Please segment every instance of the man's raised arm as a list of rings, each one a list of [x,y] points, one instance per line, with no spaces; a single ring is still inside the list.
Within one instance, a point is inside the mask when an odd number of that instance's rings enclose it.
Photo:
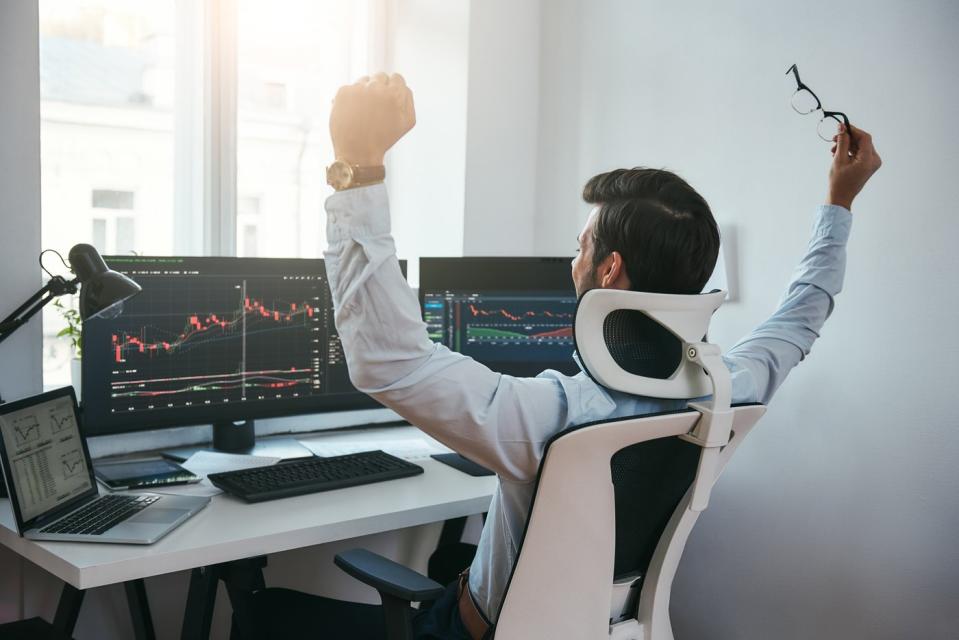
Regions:
[[[842,289],[846,260],[846,246],[852,222],[851,206],[855,198],[869,179],[881,166],[881,160],[873,145],[871,134],[853,127],[852,136],[842,128],[835,138],[826,204],[819,208],[813,233],[806,254],[795,271],[793,279],[774,314],[730,350],[724,357],[733,374],[735,400],[768,402],[791,370],[808,354],[823,325],[834,308],[834,298]]]
[[[343,188],[326,201],[328,246],[325,256],[335,312],[335,322],[344,347],[351,379],[357,388],[368,393],[438,440],[494,471],[507,480],[526,481],[534,477],[542,447],[548,436],[566,423],[566,391],[560,382],[552,379],[523,379],[497,374],[486,367],[429,339],[417,300],[400,272],[391,231],[386,187],[380,183],[355,188]],[[334,102],[330,125],[337,160],[360,169],[381,166],[386,151],[414,125],[412,95],[400,76],[381,74],[341,89]]]

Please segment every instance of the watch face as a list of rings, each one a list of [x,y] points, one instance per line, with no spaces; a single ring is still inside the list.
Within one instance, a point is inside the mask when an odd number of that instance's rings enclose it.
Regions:
[[[352,168],[349,164],[342,161],[337,161],[328,167],[327,172],[327,182],[337,190],[346,188],[350,185],[353,177],[353,173]]]

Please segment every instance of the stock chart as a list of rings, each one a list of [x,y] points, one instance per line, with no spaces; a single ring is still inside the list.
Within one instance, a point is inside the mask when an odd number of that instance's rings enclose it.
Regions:
[[[424,295],[424,317],[432,339],[488,365],[495,370],[516,375],[534,375],[544,368],[567,368],[574,348],[573,326],[576,304],[575,296],[565,292],[483,293],[431,292]]]
[[[111,413],[295,398],[351,390],[341,347],[332,322],[328,288],[323,273],[224,273],[171,269],[133,274],[144,290],[129,302],[122,315],[110,321],[107,329],[99,328],[86,348],[98,350],[98,361],[108,361]]]

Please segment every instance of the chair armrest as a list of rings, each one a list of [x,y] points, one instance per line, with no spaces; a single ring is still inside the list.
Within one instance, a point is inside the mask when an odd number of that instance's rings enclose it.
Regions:
[[[348,574],[374,588],[381,593],[409,602],[423,602],[435,600],[441,596],[445,590],[443,586],[417,572],[384,557],[364,549],[353,549],[337,554],[334,559],[334,563]]]

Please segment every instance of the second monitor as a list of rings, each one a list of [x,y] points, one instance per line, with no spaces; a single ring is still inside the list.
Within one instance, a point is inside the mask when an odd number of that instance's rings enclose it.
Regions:
[[[546,369],[554,369],[570,376],[580,371],[572,356],[575,347],[572,328],[577,301],[571,275],[571,258],[470,257],[466,258],[421,258],[419,294],[425,322],[432,339],[473,358],[498,372],[518,376],[534,376]]]

